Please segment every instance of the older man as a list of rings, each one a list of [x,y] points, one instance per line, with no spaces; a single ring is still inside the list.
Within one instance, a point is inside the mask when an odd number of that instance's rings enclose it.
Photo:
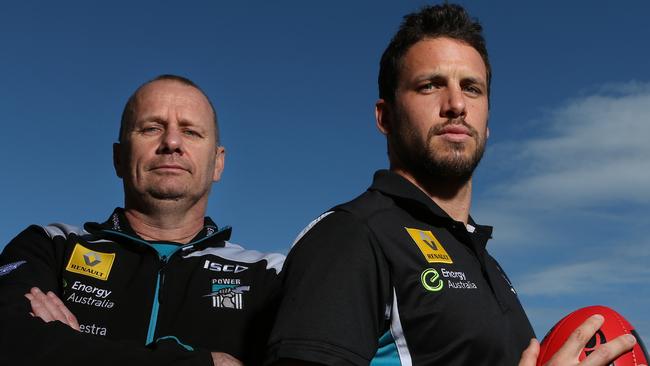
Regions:
[[[191,81],[180,76],[163,75],[141,86],[130,98],[123,112],[119,137],[113,152],[115,171],[124,182],[124,208],[117,208],[104,223],[86,223],[82,229],[62,224],[29,227],[8,244],[0,258],[0,364],[68,364],[79,362],[95,365],[135,364],[144,365],[218,365],[257,364],[268,334],[276,306],[277,278],[284,256],[246,250],[229,242],[230,227],[219,227],[205,214],[212,183],[219,180],[224,167],[225,150],[220,144],[215,110],[206,95]]]
[[[287,257],[283,298],[271,337],[267,363],[284,364],[369,365],[515,365],[534,335],[512,285],[499,265],[485,249],[493,228],[477,224],[470,216],[473,171],[481,159],[489,133],[488,119],[491,70],[481,26],[458,5],[445,4],[425,8],[408,16],[382,56],[379,75],[379,100],[375,107],[377,128],[386,136],[390,169],[377,172],[369,189],[360,196],[323,214],[302,233]],[[577,364],[577,353],[602,322],[602,318],[593,318],[568,342],[569,346],[553,360],[554,365]],[[632,346],[634,339],[621,338],[589,356],[584,365],[606,364],[613,356]],[[533,342],[522,360],[526,365],[535,365],[537,346]]]

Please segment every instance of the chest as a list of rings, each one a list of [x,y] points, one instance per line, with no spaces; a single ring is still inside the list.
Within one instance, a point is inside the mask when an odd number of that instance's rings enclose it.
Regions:
[[[496,262],[485,250],[487,236],[469,234],[464,227],[456,227],[436,225],[408,217],[395,215],[391,217],[384,217],[372,225],[375,235],[386,257],[390,274],[393,297],[388,305],[391,309],[390,331],[403,338],[402,342],[419,362],[427,364],[436,363],[452,364],[475,361],[471,358],[462,360],[457,359],[482,354],[485,360],[498,364],[522,342],[527,342],[531,336],[530,327],[511,284]]]
[[[77,240],[70,244],[61,267],[62,289],[61,298],[69,309],[78,317],[82,332],[113,339],[131,340],[139,344],[148,344],[161,337],[173,336],[190,346],[211,349],[230,349],[233,354],[241,353],[244,338],[255,341],[254,325],[260,326],[257,330],[262,333],[264,314],[272,296],[275,281],[262,263],[244,263],[214,255],[186,256],[179,252],[168,256],[160,256],[152,250],[126,248],[116,243],[107,242],[95,243]]]

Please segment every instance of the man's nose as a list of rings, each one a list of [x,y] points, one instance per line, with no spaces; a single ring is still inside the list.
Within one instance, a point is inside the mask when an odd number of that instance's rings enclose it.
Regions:
[[[181,131],[174,127],[170,127],[165,130],[162,136],[162,138],[159,150],[160,153],[168,153],[166,154],[175,153],[182,153],[182,136]]]
[[[441,102],[440,116],[447,118],[455,118],[463,116],[466,114],[466,108],[465,99],[462,90],[459,86],[454,87],[446,88],[446,93]]]

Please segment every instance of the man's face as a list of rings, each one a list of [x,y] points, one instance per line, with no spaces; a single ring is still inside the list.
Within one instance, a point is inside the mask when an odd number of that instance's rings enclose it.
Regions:
[[[486,68],[479,53],[472,47],[460,41],[447,38],[433,38],[420,41],[413,45],[404,56],[393,103],[380,100],[377,104],[377,118],[379,129],[388,136],[391,163],[415,176],[459,180],[468,180],[482,156],[487,136],[488,105]]]
[[[189,200],[194,203],[202,199],[206,201],[213,181],[218,181],[223,168],[224,154],[223,148],[216,145],[216,133],[213,112],[205,96],[195,88],[172,80],[160,80],[149,83],[141,89],[136,98],[132,122],[126,126],[122,144],[115,144],[114,156],[116,172],[123,180],[127,202],[134,204],[143,200]]]

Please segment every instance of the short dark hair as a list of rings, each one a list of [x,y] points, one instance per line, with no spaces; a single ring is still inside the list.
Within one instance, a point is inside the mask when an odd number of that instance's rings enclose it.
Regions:
[[[472,19],[464,8],[454,3],[423,7],[420,11],[406,15],[399,29],[382,55],[378,80],[379,92],[379,98],[392,102],[394,100],[400,74],[401,65],[403,58],[412,45],[424,39],[445,37],[465,42],[479,53],[485,63],[488,93],[489,98],[491,71],[485,40],[482,34],[482,26],[476,19]]]
[[[135,102],[138,94],[144,87],[156,81],[164,80],[175,81],[185,85],[193,87],[203,94],[207,100],[212,110],[215,127],[215,133],[217,146],[220,144],[220,135],[218,126],[216,110],[206,93],[195,83],[186,77],[170,74],[162,74],[140,85],[129,98],[125,106],[122,114],[118,139],[120,143],[122,143],[126,132],[125,127],[126,129],[127,124],[134,122],[133,120],[135,109]]]

